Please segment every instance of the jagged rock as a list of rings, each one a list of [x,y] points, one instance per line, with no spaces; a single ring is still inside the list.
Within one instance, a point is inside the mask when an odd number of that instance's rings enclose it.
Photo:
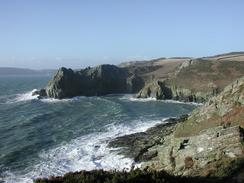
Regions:
[[[47,96],[46,91],[45,89],[39,89],[41,90],[36,90],[32,92],[32,96],[38,95],[43,97]]]
[[[54,98],[60,98],[58,99],[66,98],[83,95],[86,96],[103,95],[107,94],[120,93],[126,93],[128,90],[128,85],[127,80],[128,74],[126,70],[122,68],[119,68],[113,65],[102,65],[92,68],[88,68],[78,71],[74,71],[70,69],[63,68],[59,69],[57,73],[55,74],[53,78],[48,84],[45,89],[48,96]],[[133,88],[137,83],[132,79],[131,87],[133,91]]]
[[[164,141],[164,136],[166,136],[170,134],[174,131],[176,124],[176,119],[173,118],[166,121],[165,120],[165,124],[160,124],[155,127],[149,129],[145,132],[135,133],[136,134],[127,135],[120,137],[118,137],[110,142],[108,146],[116,148],[119,147],[123,147],[121,153],[129,157],[134,159],[136,162],[140,162],[147,159],[150,159],[150,157],[154,157],[157,153],[156,151],[148,151],[148,149],[158,144],[162,144]]]
[[[170,99],[188,102],[197,102],[201,103],[204,102],[213,95],[214,91],[210,92],[211,93],[198,92],[192,91],[189,89],[178,87],[177,86],[168,84],[167,81],[161,81],[157,80],[159,81],[155,81],[147,85],[143,88],[139,92],[136,96],[138,98],[145,98],[152,97],[157,99],[161,99],[165,100],[166,99]]]
[[[163,144],[150,148],[158,152],[157,157],[152,158],[150,161],[143,162],[142,168],[148,167],[159,170],[161,169],[166,170],[177,175],[197,175],[201,174],[200,169],[204,169],[209,164],[218,162],[219,163],[223,161],[232,160],[244,157],[243,150],[243,129],[238,126],[228,128],[223,128],[222,126],[202,131],[199,135],[185,138],[176,138],[172,135],[168,136]],[[209,170],[205,169],[205,173]],[[221,169],[221,163],[219,166]]]
[[[142,78],[137,76],[136,74],[132,74],[134,75],[130,76],[126,79],[127,87],[127,92],[129,93],[133,93],[137,92],[144,86],[144,82]]]
[[[139,98],[146,98],[150,97],[158,99],[171,99],[171,97],[164,94],[166,93],[162,90],[162,89],[160,85],[160,82],[158,81],[154,82],[153,82],[144,87],[137,95],[136,97]]]

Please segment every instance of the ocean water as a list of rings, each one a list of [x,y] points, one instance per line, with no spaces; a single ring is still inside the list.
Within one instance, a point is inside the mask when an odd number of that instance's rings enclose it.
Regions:
[[[16,183],[17,182],[32,182],[34,178],[56,175],[62,175],[67,172],[71,171],[101,169],[129,169],[134,162],[130,159],[118,154],[118,149],[107,148],[108,142],[113,138],[127,134],[144,131],[170,117],[176,117],[190,112],[198,106],[193,103],[182,103],[171,101],[157,101],[154,99],[137,99],[132,95],[110,95],[99,97],[77,97],[70,99],[57,100],[55,99],[45,99],[39,100],[35,97],[31,96],[31,91],[44,87],[50,78],[50,76],[0,76],[0,182]]]

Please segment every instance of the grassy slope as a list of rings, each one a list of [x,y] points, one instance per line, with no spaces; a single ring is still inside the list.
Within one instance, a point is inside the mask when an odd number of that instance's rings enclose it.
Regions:
[[[154,79],[157,78],[165,78],[169,76],[169,74],[173,73],[182,63],[188,60],[191,60],[188,58],[172,58],[167,59],[165,58],[162,58],[153,60],[149,61],[135,62],[121,64],[122,68],[123,67],[129,68],[130,72],[135,73],[139,76],[143,78],[146,81],[144,82],[149,82]]]
[[[214,61],[197,59],[199,60],[196,61],[188,67],[182,69],[174,78],[170,79],[171,83],[180,87],[189,89],[193,91],[199,91],[208,92],[212,91],[213,86],[214,87],[218,87],[221,92],[225,86],[226,86],[234,80],[243,76],[244,76],[244,62],[232,61],[224,61],[220,62]]]
[[[202,130],[221,125],[230,126],[239,125],[244,127],[244,76],[226,87],[222,93],[216,97],[214,97],[201,107],[193,111],[192,115],[190,116],[188,120],[183,123],[179,124],[175,132],[175,137],[183,137],[190,136],[198,134]]]

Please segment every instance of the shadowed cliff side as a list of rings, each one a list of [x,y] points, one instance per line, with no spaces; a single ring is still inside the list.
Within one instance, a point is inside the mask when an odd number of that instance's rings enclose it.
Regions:
[[[133,90],[136,90],[136,85],[140,85],[142,81],[134,75],[130,75],[126,69],[120,68],[113,65],[101,65],[96,67],[83,69],[79,71],[74,71],[70,69],[63,68],[59,69],[52,79],[45,88],[47,96],[49,97],[62,99],[63,98],[68,98],[76,96],[96,96],[110,94],[133,92]]]

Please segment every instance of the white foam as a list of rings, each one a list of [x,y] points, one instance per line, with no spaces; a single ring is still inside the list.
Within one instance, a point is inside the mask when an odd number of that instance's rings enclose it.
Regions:
[[[108,148],[108,142],[116,137],[134,133],[146,131],[147,129],[156,125],[157,124],[162,123],[162,121],[158,120],[156,121],[133,121],[131,126],[119,125],[108,125],[106,132],[95,133],[83,136],[73,140],[68,143],[47,151],[40,153],[40,162],[29,169],[32,169],[23,175],[16,175],[9,173],[7,177],[3,180],[9,183],[13,183],[24,182],[28,183],[33,181],[33,179],[40,177],[47,177],[52,176],[63,175],[64,173],[82,170],[102,169],[109,170],[113,169],[120,170],[129,170],[135,162],[131,159],[118,154],[118,149]],[[136,165],[140,167],[140,164]]]
[[[145,98],[137,98],[133,95],[129,94],[127,94],[125,95],[120,98],[121,100],[125,100],[135,102],[135,101],[138,102],[146,102],[153,101],[157,101],[156,98],[151,97]]]
[[[21,94],[17,94],[12,98],[7,101],[7,103],[13,103],[27,101],[34,100],[38,99],[38,95],[34,95],[33,97],[32,93],[38,90],[36,89],[31,90],[33,91],[29,91],[25,93]]]
[[[174,100],[163,100],[164,103],[172,103],[183,104],[194,105],[199,106],[203,105],[203,103],[189,102],[185,102]]]
[[[157,100],[157,99],[152,97],[144,98],[137,98],[133,95],[127,94],[120,98],[122,100],[126,100],[134,102],[149,102],[154,101],[166,103],[171,103],[182,104],[193,105],[200,106],[198,105],[203,105],[202,103],[190,102],[185,102],[174,100]]]
[[[83,96],[75,97],[67,99],[56,99],[52,98],[44,97],[40,99],[38,99],[39,95],[34,95],[33,97],[32,93],[38,90],[36,89],[34,89],[25,93],[19,94],[15,94],[17,95],[13,96],[13,98],[8,100],[7,103],[13,103],[27,101],[35,100],[39,100],[40,102],[49,103],[67,102],[71,102],[79,100],[83,98],[87,98]]]
[[[42,102],[47,103],[51,103],[66,102],[71,102],[79,100],[86,97],[81,96],[79,97],[75,97],[67,99],[58,99],[45,97],[39,100]]]

